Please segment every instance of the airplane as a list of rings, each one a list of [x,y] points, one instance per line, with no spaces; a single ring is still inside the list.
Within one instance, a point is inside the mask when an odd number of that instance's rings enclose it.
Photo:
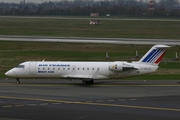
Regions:
[[[164,45],[155,45],[138,61],[130,62],[124,61],[102,62],[80,62],[76,61],[72,62],[66,61],[35,61],[29,61],[21,63],[18,66],[11,69],[4,74],[7,76],[16,78],[16,83],[20,85],[20,78],[59,78],[76,79],[83,80],[81,81],[85,84],[93,84],[94,80],[105,79],[115,79],[129,77],[139,75],[146,74],[154,72],[158,69],[158,66],[161,61],[167,50],[170,46]]]

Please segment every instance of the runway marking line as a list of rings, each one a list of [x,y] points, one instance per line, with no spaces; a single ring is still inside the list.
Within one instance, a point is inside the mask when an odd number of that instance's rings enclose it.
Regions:
[[[136,99],[128,99],[132,101],[138,100]]]
[[[104,102],[104,100],[96,100],[96,102]]]
[[[85,101],[85,102],[89,103],[87,102],[93,102],[91,101]]]
[[[43,104],[39,104],[42,106],[48,105],[48,103],[41,103]]]
[[[0,98],[14,99],[25,100],[29,100],[38,101],[47,102],[58,103],[73,104],[88,105],[104,106],[115,107],[122,107],[127,108],[142,109],[156,110],[167,111],[173,111],[180,112],[180,107],[179,109],[177,108],[163,108],[159,107],[143,106],[130,105],[118,104],[109,104],[101,103],[87,102],[73,101],[57,100],[44,99],[34,98],[25,98],[21,97],[5,96],[0,96]],[[12,105],[8,105],[6,106],[2,106],[5,108],[12,107]],[[29,104],[27,105],[33,106],[37,105],[35,104]]]
[[[21,105],[20,103],[19,105],[15,105],[16,107],[20,107],[25,106],[23,104]]]
[[[50,104],[57,105],[62,103],[52,103]]]
[[[5,108],[9,108],[13,106],[11,105],[6,105],[8,106],[2,106]]]
[[[124,87],[128,86],[126,87],[131,86],[144,87],[148,86],[147,87],[149,86],[153,87],[151,86],[156,87],[160,87],[158,86],[165,87],[172,87],[172,86],[176,87],[180,86],[180,84],[133,84],[135,85],[128,84],[130,85],[126,84],[103,84],[105,85],[101,84],[103,85],[96,84],[98,85],[94,84],[93,86],[98,86],[102,87],[111,86],[126,86]],[[74,85],[70,84],[71,85],[65,84],[51,85],[47,84],[47,85],[42,84],[38,85],[34,84],[23,84],[23,88],[25,86],[41,86],[39,87],[48,86],[64,86],[62,87],[71,86],[76,86],[76,84],[72,84]],[[2,87],[7,86],[18,86],[15,84],[7,84],[9,83],[4,84],[0,83],[0,86],[4,86]],[[22,87],[20,86],[19,86],[17,87]]]
[[[27,104],[27,106],[37,106],[37,104]]]

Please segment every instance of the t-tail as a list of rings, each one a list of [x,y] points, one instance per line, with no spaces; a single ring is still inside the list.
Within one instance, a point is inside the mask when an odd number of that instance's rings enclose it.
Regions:
[[[167,50],[170,46],[164,45],[155,45],[139,60],[139,63],[153,65],[158,65],[161,61]]]

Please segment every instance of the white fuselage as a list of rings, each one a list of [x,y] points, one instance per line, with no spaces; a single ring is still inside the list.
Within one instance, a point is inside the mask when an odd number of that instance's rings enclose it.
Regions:
[[[142,64],[135,62],[130,63],[121,61],[113,62],[70,62],[50,61],[28,61],[30,62],[25,62],[14,68],[13,68],[7,72],[6,71],[6,75],[13,77],[20,78],[61,78],[80,79],[105,79],[120,78],[133,76],[145,74],[149,73],[154,72],[157,70],[158,66]]]
[[[154,72],[158,69],[158,66],[166,52],[169,47],[170,46],[162,45],[154,45],[139,61],[130,63],[125,61],[105,62],[73,62],[63,61],[65,62],[57,61],[32,61],[24,62],[20,64],[16,67],[11,69],[4,74],[10,77],[15,77],[17,81],[18,82],[15,83],[20,84],[19,78],[63,78],[76,79],[80,79],[86,84],[90,84],[94,83],[94,80],[99,79],[108,79],[129,77],[139,75],[146,74]]]

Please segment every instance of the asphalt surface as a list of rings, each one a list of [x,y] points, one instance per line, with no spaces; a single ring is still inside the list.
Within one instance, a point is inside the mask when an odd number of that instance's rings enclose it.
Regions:
[[[42,79],[25,79],[21,80],[21,84],[15,84],[16,81],[13,79],[0,79],[0,120],[47,120],[51,119],[72,120],[115,120],[119,119],[124,120],[150,120],[154,119],[161,120],[165,120],[180,119],[180,80],[164,80],[157,81],[152,80],[145,81],[147,80],[105,80],[95,81],[95,84],[91,85],[85,85],[81,83],[81,81],[60,80]]]
[[[180,45],[180,40],[168,39],[144,39],[126,38],[87,38],[69,37],[55,37],[37,36],[16,36],[4,35],[0,35],[0,41],[23,41],[40,42],[59,42],[82,43],[97,43],[114,44],[147,44],[152,45],[157,44],[174,45]]]

